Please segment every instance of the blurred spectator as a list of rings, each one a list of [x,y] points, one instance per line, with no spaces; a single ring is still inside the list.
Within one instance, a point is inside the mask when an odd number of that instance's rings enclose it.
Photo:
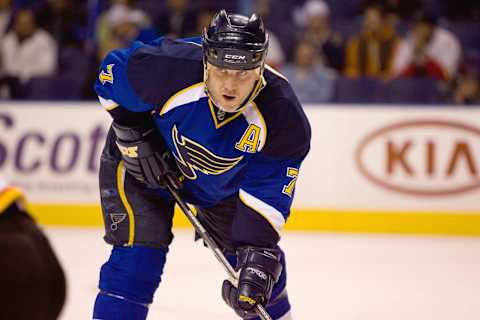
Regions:
[[[478,75],[470,73],[460,74],[456,82],[455,90],[453,96],[453,102],[457,104],[469,105],[476,104],[480,104],[480,83]]]
[[[193,33],[196,35],[200,35],[204,32],[204,28],[208,28],[209,25],[216,12],[214,10],[204,9],[198,13],[196,23],[196,31]]]
[[[387,19],[383,8],[377,5],[373,5],[366,8],[363,18],[363,25],[360,34],[350,39],[347,46],[346,59],[345,75],[349,77],[367,76],[368,77],[385,77],[391,74],[393,58],[398,44],[398,38],[395,32],[394,25]]]
[[[266,63],[271,66],[278,69],[282,66],[285,61],[285,55],[279,41],[277,36],[272,30],[268,29],[268,24],[269,20],[272,10],[272,0],[255,0],[253,8],[253,12],[257,13],[262,18],[264,22],[267,26],[267,32],[269,36],[269,47],[267,52]]]
[[[113,0],[112,5],[99,19],[96,30],[98,43],[98,58],[101,60],[112,50],[129,46],[131,42],[139,38],[143,29],[149,27],[150,23],[149,17],[141,10],[134,7],[131,1],[121,0]]]
[[[269,46],[266,59],[266,63],[274,68],[278,69],[279,68],[284,64],[285,60],[285,56],[279,41],[275,34],[270,30],[267,30],[267,31],[269,38]]]
[[[394,61],[394,72],[396,76],[417,77],[428,77],[440,80],[447,80],[455,77],[461,56],[461,49],[460,44],[455,35],[451,32],[437,25],[437,20],[435,16],[423,13],[417,16],[416,21],[406,38],[402,41],[400,45]]]
[[[333,97],[336,73],[333,69],[329,69],[318,63],[318,56],[315,47],[308,42],[300,42],[295,50],[294,64],[289,64],[284,67],[282,71],[294,89],[297,96],[302,103],[314,103],[331,101]]]
[[[161,35],[177,38],[188,37],[194,35],[196,28],[197,14],[193,7],[192,1],[188,0],[166,0],[166,7],[156,20],[155,25],[158,29]]]
[[[473,56],[469,57],[465,57],[457,77],[452,83],[450,94],[450,101],[456,104],[469,105],[480,104],[480,56]]]
[[[0,0],[0,44],[2,41],[3,37],[5,34],[7,30],[7,28],[10,22],[12,14],[11,1],[12,0]]]
[[[1,70],[2,76],[1,81],[2,87],[8,88],[8,95],[13,98],[21,98],[25,97],[24,89],[27,82],[33,77],[48,76],[53,75],[56,69],[57,57],[57,45],[55,41],[49,33],[37,27],[34,14],[31,10],[24,9],[17,12],[15,16],[13,30],[7,33],[1,44],[1,49],[2,63]]]
[[[385,8],[385,11],[398,17],[404,19],[410,19],[418,10],[418,9],[422,7],[422,0],[364,0],[364,7],[366,8],[372,5],[379,5]]]
[[[85,7],[78,3],[71,0],[48,0],[36,10],[37,14],[37,22],[39,27],[49,32],[53,36],[60,48],[71,47],[82,48],[83,39],[81,34],[86,25],[86,16]]]
[[[330,10],[327,4],[321,0],[310,0],[305,3],[303,7],[297,9],[294,14],[295,21],[298,28],[297,35],[297,42],[302,41],[308,41],[316,47],[322,61],[323,65],[330,67],[339,71],[343,71],[345,58],[344,54],[345,46],[344,40],[341,34],[331,30],[329,23]]]

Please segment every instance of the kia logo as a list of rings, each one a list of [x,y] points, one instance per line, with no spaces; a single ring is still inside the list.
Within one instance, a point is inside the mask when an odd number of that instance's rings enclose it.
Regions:
[[[442,196],[462,193],[476,189],[480,187],[480,129],[459,122],[440,120],[411,120],[392,124],[375,130],[362,139],[355,152],[356,165],[363,176],[376,185],[388,190],[410,195],[421,196]]]

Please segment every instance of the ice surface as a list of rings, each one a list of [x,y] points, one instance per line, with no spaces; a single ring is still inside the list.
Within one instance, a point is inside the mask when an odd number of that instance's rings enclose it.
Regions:
[[[319,319],[324,320],[476,320],[480,318],[480,238],[458,238],[302,233],[286,232],[283,237],[282,245],[287,253],[289,278],[288,288],[295,320]],[[175,239],[171,247],[163,279],[147,319],[158,320],[222,320],[237,319],[231,310],[224,305],[220,296],[220,285],[225,276],[224,271],[210,252],[199,243],[193,243],[193,231],[175,230]],[[80,320],[91,319],[91,311],[97,291],[98,270],[109,254],[109,246],[102,241],[102,229],[45,228],[66,270],[69,283],[68,298],[61,320]]]

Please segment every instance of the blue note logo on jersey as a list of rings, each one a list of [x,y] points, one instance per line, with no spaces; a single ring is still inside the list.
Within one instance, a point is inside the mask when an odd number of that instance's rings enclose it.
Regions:
[[[108,83],[113,84],[114,77],[113,76],[113,70],[114,64],[108,64],[106,68],[107,68],[107,71],[102,70],[100,74],[99,75],[99,79],[102,84],[103,85],[108,82]]]
[[[174,125],[172,129],[172,139],[176,149],[176,154],[174,154],[178,167],[187,178],[192,180],[197,178],[196,170],[204,174],[209,175],[219,175],[231,169],[243,159],[243,156],[232,158],[221,157],[213,153],[200,144],[179,134],[176,126]]]

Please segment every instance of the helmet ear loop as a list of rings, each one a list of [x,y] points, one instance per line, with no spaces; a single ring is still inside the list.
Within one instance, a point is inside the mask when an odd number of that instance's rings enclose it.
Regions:
[[[265,63],[266,62],[263,62],[260,68],[259,73],[259,78],[252,91],[249,96],[248,101],[249,102],[253,101],[258,95],[263,88],[265,87],[266,83],[266,81],[264,77]]]
[[[208,72],[207,67],[208,69],[207,62],[207,61],[205,57],[203,59],[203,81],[205,85],[205,90],[207,94],[207,95],[211,100],[212,98],[208,90],[208,84],[207,86],[208,76]]]

